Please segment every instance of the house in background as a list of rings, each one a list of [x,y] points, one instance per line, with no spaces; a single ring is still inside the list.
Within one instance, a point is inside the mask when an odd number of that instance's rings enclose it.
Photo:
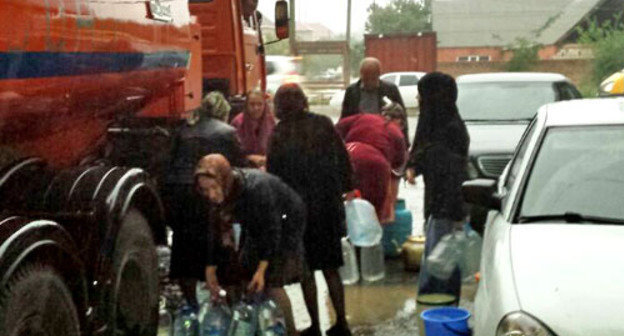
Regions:
[[[624,12],[624,0],[431,0],[433,28],[438,37],[438,63],[465,62],[492,62],[508,60],[512,55],[507,48],[520,38],[542,46],[538,56],[543,60],[556,59],[575,59],[592,57],[591,52],[576,43],[578,37],[577,27],[584,25],[588,18],[595,18],[600,22],[610,19],[616,14]]]

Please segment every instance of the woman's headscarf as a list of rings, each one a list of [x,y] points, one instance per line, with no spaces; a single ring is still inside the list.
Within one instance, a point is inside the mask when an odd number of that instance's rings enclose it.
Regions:
[[[414,146],[421,147],[428,143],[435,142],[442,142],[455,144],[462,147],[467,143],[468,135],[464,124],[460,117],[456,103],[458,93],[456,83],[453,77],[443,73],[437,72],[426,74],[418,83],[418,90],[421,101],[420,108],[420,112]]]
[[[268,103],[265,102],[264,107],[264,111],[259,119],[255,119],[250,116],[247,107],[241,116],[242,120],[240,123],[232,123],[237,129],[237,133],[241,142],[242,147],[245,154],[256,154],[265,155],[267,150],[269,139],[272,133],[276,123]],[[248,98],[251,95],[259,95],[264,98],[262,93],[254,91],[248,94]]]
[[[222,154],[211,154],[205,156],[197,163],[194,175],[196,180],[202,176],[214,179],[226,190],[231,179],[232,168],[228,160]]]

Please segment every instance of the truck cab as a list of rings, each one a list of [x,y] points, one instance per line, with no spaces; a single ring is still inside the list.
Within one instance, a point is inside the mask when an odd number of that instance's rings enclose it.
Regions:
[[[202,49],[202,77],[203,93],[217,90],[223,92],[230,100],[233,106],[233,115],[241,109],[244,102],[244,97],[247,92],[254,90],[266,91],[266,75],[264,45],[261,28],[263,15],[254,8],[258,5],[254,1],[240,0],[189,0],[190,13],[197,18],[197,22],[201,27]]]

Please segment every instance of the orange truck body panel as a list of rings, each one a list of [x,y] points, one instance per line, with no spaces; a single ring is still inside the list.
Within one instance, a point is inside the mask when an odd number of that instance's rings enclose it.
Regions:
[[[171,22],[155,18],[148,4],[156,1],[81,0],[0,0],[0,150],[17,152],[21,156],[40,156],[56,166],[69,166],[75,164],[101,142],[111,121],[121,114],[139,111],[148,116],[176,116],[184,112],[184,80],[187,73],[191,42],[190,17],[187,0],[173,0],[166,2],[170,9]]]

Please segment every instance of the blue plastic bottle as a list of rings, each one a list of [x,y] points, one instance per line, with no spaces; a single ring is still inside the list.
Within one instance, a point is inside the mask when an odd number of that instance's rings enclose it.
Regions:
[[[199,322],[197,316],[196,310],[193,306],[185,305],[177,312],[174,324],[174,336],[199,336]]]

